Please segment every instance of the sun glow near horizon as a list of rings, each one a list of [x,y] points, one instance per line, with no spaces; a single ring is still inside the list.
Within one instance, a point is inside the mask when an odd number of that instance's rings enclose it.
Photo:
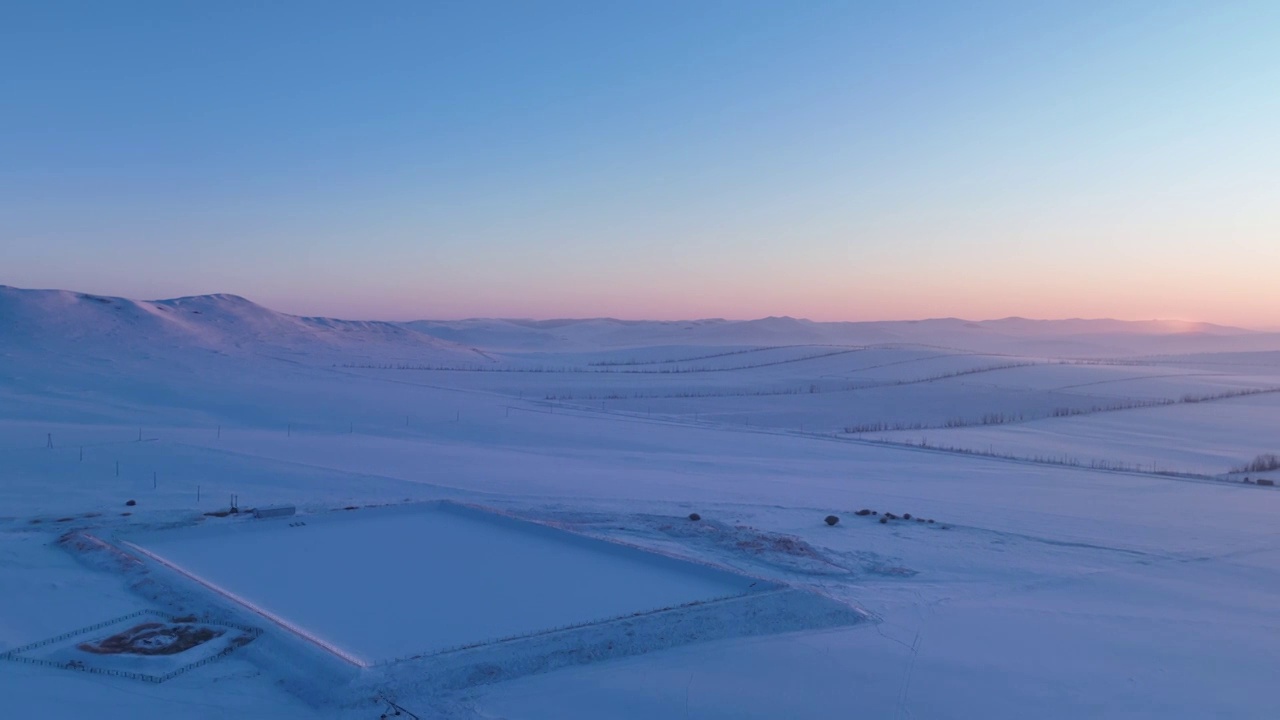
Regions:
[[[791,7],[749,2],[691,8],[688,4],[507,6],[500,14],[472,7],[391,4],[359,14],[340,5],[276,5],[261,9],[159,7],[146,25],[86,4],[76,17],[31,4],[0,24],[0,55],[19,67],[31,56],[52,57],[14,85],[0,123],[1,282],[144,298],[230,291],[296,314],[395,319],[494,316],[654,318],[797,316],[820,320],[1035,317],[1177,318],[1247,327],[1279,327],[1280,211],[1276,210],[1280,104],[1280,6],[1265,2],[1155,6],[1077,3],[885,6],[817,2]]]

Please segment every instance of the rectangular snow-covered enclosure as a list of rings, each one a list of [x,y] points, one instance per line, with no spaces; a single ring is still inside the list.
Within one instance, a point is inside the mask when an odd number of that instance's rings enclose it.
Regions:
[[[455,504],[437,504],[302,517],[297,523],[241,524],[161,531],[133,539],[132,547],[351,661],[363,666],[742,594],[775,586],[756,579]]]

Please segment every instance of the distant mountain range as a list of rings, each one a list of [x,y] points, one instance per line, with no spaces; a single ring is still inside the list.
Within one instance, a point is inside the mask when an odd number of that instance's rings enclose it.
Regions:
[[[0,285],[0,352],[17,347],[75,353],[107,353],[166,348],[194,348],[227,355],[250,354],[303,361],[409,361],[434,364],[490,362],[484,353],[573,352],[660,345],[760,346],[810,344],[833,345],[903,344],[932,346],[979,352],[1045,356],[1093,357],[1280,350],[1280,333],[1258,332],[1200,322],[1093,319],[1037,320],[1014,317],[982,321],[948,318],[913,321],[855,322],[818,322],[788,317],[771,317],[754,320],[629,321],[606,318],[541,320],[475,319],[452,321],[373,322],[304,317],[275,312],[236,295],[217,294],[146,302],[59,290],[29,290]]]
[[[1038,354],[1099,355],[1262,350],[1280,346],[1280,335],[1209,324],[1176,321],[1060,320],[1027,320],[1019,317],[976,322],[953,318],[907,321],[858,322],[818,322],[787,317],[771,317],[757,320],[633,321],[602,319],[533,321],[527,320],[479,319],[456,321],[414,321],[406,326],[454,343],[513,351],[578,350],[664,344],[680,345],[893,344],[919,344],[977,351]]]

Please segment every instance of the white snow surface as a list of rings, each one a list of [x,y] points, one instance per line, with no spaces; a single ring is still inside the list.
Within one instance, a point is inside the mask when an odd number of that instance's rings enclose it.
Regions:
[[[390,569],[429,585],[439,563],[506,569],[476,596],[455,588],[435,599],[459,631],[519,632],[529,624],[595,619],[572,599],[571,575],[589,574],[617,613],[716,593],[703,578],[653,579],[650,599],[634,597],[628,561],[605,557],[539,541],[518,549],[462,527],[382,527],[353,540],[301,532],[451,499],[747,575],[859,608],[869,622],[793,632],[708,633],[709,642],[654,643],[650,652],[593,659],[567,644],[543,649],[573,662],[540,664],[526,649],[517,674],[495,645],[471,674],[446,687],[383,668],[339,670],[273,631],[220,660],[158,685],[0,659],[5,717],[155,717],[376,718],[392,700],[426,718],[884,718],[1269,718],[1280,704],[1273,673],[1280,660],[1280,489],[1245,483],[1229,470],[1280,447],[1280,344],[1274,336],[1198,324],[1024,321],[825,324],[779,318],[748,322],[630,323],[616,321],[364,323],[288,317],[227,295],[149,302],[0,287],[0,652],[144,609],[199,612],[220,608],[214,592],[57,542],[69,530],[109,539],[171,538],[173,559],[269,605],[289,563],[381,576]],[[450,634],[397,637],[347,600],[370,591],[363,579],[328,591],[303,585],[309,606],[280,605],[278,611],[373,656],[455,640]],[[226,508],[233,493],[244,507],[295,503],[295,517],[250,522],[202,515]],[[251,531],[227,536],[227,554],[250,558],[243,572],[209,552],[223,524]],[[856,516],[859,508],[934,519],[933,523]],[[850,426],[916,424],[920,430],[846,432]],[[252,522],[263,524],[279,541],[255,543]]]
[[[380,509],[300,520],[279,519],[192,530],[164,531],[133,541],[165,562],[316,637],[365,666],[459,647],[544,632],[568,626],[745,594],[756,579],[575,536],[561,531],[449,505]]]

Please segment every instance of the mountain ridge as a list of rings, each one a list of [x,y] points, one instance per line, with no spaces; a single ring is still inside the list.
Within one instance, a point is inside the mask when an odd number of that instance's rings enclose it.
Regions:
[[[0,326],[11,343],[22,337],[52,345],[92,338],[198,347],[221,352],[254,352],[285,355],[326,354],[423,362],[475,362],[485,360],[476,349],[512,352],[583,351],[655,344],[716,346],[918,344],[975,351],[1036,355],[1091,356],[1280,350],[1280,334],[1195,321],[1169,320],[1130,321],[1105,318],[1032,319],[1014,316],[977,321],[954,317],[881,321],[817,321],[783,315],[745,320],[717,318],[648,321],[607,318],[416,320],[404,322],[294,315],[275,311],[237,294],[217,293],[156,300],[137,300],[65,290],[24,289],[0,284]]]

